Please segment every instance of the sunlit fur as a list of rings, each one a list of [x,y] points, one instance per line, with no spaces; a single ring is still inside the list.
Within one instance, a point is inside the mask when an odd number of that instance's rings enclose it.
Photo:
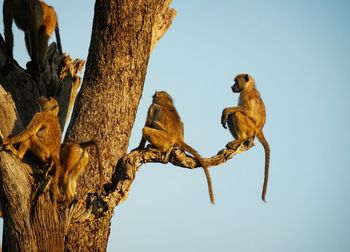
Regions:
[[[61,141],[61,132],[58,115],[59,108],[57,101],[53,98],[46,99],[45,97],[40,97],[39,102],[43,111],[35,114],[32,120],[25,130],[15,136],[7,138],[4,142],[5,147],[22,160],[27,151],[29,151],[39,158],[43,163],[48,164],[54,163],[55,169],[55,175],[52,184],[53,201],[54,215],[57,222],[57,211],[56,213],[57,199],[59,197],[58,182],[61,168],[59,156]],[[18,150],[13,147],[14,144],[19,144]]]
[[[173,103],[171,96],[166,91],[159,91],[154,94],[152,103],[149,109],[145,125],[143,129],[143,135],[139,145],[138,149],[144,148],[146,141],[150,142],[153,147],[166,154],[167,160],[173,147],[178,147],[192,154],[201,164],[205,172],[211,203],[214,204],[214,197],[211,182],[211,180],[207,165],[197,151],[195,150],[184,142],[184,126],[178,113]]]
[[[89,154],[85,149],[90,146],[95,146],[98,160],[100,181],[99,186],[102,191],[102,166],[100,156],[100,152],[96,142],[92,140],[93,141],[88,141],[77,144],[78,143],[67,143],[63,144],[60,153],[60,157],[61,165],[62,169],[60,177],[60,185],[62,188],[65,198],[66,205],[70,204],[74,198],[76,194],[77,181],[79,177],[85,169],[88,164],[90,158]]]
[[[39,65],[45,65],[48,46],[48,41],[53,31],[56,31],[56,37],[58,50],[62,53],[56,13],[54,9],[43,1],[35,0],[4,0],[3,5],[3,16],[4,22],[5,38],[7,49],[7,57],[6,68],[10,68],[13,63],[13,43],[12,22],[14,20],[18,28],[24,31],[25,35],[25,41],[28,52],[34,65],[35,71],[39,72]]]
[[[231,88],[233,92],[240,93],[238,106],[236,107],[225,108],[222,113],[221,123],[226,129],[226,122],[231,133],[235,140],[227,144],[227,148],[233,149],[237,148],[240,144],[248,139],[257,137],[264,147],[265,153],[265,175],[262,196],[262,200],[265,201],[265,199],[268,181],[269,168],[270,150],[269,145],[264,136],[262,129],[266,120],[266,112],[264,104],[259,93],[256,88],[254,79],[249,74],[239,74],[234,78],[235,83]]]

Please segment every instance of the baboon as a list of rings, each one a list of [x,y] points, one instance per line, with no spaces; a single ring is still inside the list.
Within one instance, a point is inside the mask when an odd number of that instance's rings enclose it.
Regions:
[[[60,184],[62,188],[65,198],[66,205],[69,205],[72,201],[76,193],[77,180],[80,175],[85,169],[89,161],[89,153],[85,149],[90,146],[95,146],[98,160],[100,181],[99,182],[100,191],[102,191],[103,175],[100,153],[97,143],[93,140],[79,143],[66,143],[62,144],[60,154],[61,167],[62,167],[60,178]]]
[[[54,216],[56,221],[58,220],[57,215],[57,200],[60,196],[58,188],[58,181],[61,168],[59,156],[61,141],[61,132],[58,115],[59,108],[57,101],[53,98],[40,97],[39,101],[42,111],[35,114],[32,120],[25,130],[15,136],[6,138],[3,143],[6,149],[10,150],[15,155],[22,160],[27,151],[31,151],[36,156],[45,164],[54,164],[55,170],[53,181],[51,187],[53,198],[53,202]],[[12,146],[16,144],[19,144],[18,150]]]
[[[153,96],[153,101],[149,109],[141,141],[137,149],[143,149],[147,140],[150,144],[163,153],[166,153],[166,159],[167,161],[173,147],[178,147],[192,154],[200,163],[205,173],[207,181],[211,204],[214,204],[214,198],[211,180],[207,165],[197,151],[184,142],[184,126],[178,113],[173,103],[171,96],[166,91],[158,91]]]
[[[256,135],[263,146],[265,151],[265,175],[262,194],[262,200],[266,203],[265,197],[267,188],[269,172],[269,168],[270,150],[269,145],[263,133],[262,129],[266,120],[266,112],[264,104],[259,93],[256,88],[254,79],[249,74],[239,74],[234,78],[235,83],[231,88],[234,93],[240,93],[238,105],[237,107],[233,107],[225,108],[222,113],[221,122],[223,127],[226,128],[226,122],[232,135],[236,139],[225,146],[230,149],[235,149],[243,142],[249,139],[254,139]]]
[[[5,39],[7,48],[7,60],[4,69],[6,74],[13,65],[13,44],[12,21],[14,20],[18,28],[24,31],[25,35],[25,42],[27,50],[31,58],[31,64],[35,78],[40,78],[40,65],[43,66],[46,60],[48,45],[48,40],[55,29],[57,46],[58,50],[62,53],[62,49],[61,44],[57,19],[56,13],[54,8],[39,0],[4,0],[3,5],[3,15]]]

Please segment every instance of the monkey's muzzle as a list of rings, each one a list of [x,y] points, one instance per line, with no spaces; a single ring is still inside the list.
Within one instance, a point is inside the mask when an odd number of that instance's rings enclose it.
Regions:
[[[241,91],[238,86],[237,84],[234,84],[231,88],[234,93],[239,93]]]

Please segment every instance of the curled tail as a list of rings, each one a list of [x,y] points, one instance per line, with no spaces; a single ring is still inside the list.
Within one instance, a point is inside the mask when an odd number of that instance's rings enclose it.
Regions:
[[[100,180],[99,183],[99,187],[102,193],[103,185],[103,173],[101,159],[100,150],[95,140],[91,140],[89,141],[82,142],[79,144],[85,151],[85,147],[86,148],[93,145],[96,149],[97,156],[99,168],[99,176]]]
[[[62,54],[63,53],[61,43],[60,35],[59,31],[58,20],[57,22],[57,26],[56,24],[55,32],[57,47],[58,51]]]
[[[183,142],[182,142],[180,147],[194,156],[200,163],[204,170],[208,186],[208,189],[211,203],[214,204],[215,202],[214,194],[213,192],[211,179],[207,164],[204,162],[202,158],[197,151],[187,144]]]
[[[270,148],[268,143],[264,136],[262,130],[256,135],[263,146],[265,151],[265,174],[263,188],[262,195],[262,199],[265,203],[266,202],[265,197],[267,189],[268,180],[269,174],[269,170],[270,152]]]

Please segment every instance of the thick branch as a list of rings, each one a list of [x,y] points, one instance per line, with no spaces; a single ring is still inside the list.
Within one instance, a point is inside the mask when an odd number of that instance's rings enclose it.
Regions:
[[[118,164],[115,170],[110,188],[108,188],[108,195],[103,199],[110,204],[109,208],[112,208],[127,198],[129,190],[138,170],[142,164],[149,163],[162,163],[166,164],[168,162],[165,158],[165,154],[148,147],[141,150],[134,150],[122,158]],[[211,158],[203,158],[209,167],[216,166],[226,162],[234,156],[249,149],[254,145],[252,140],[247,140],[240,145],[235,149],[223,149]],[[171,153],[169,160],[169,162],[176,166],[189,169],[193,169],[201,167],[199,161],[195,159],[181,150],[176,148],[174,148]]]

